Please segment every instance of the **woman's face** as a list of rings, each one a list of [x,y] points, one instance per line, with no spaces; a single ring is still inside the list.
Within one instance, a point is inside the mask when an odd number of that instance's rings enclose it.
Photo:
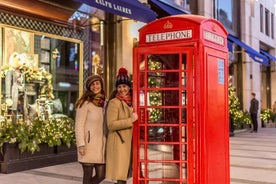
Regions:
[[[128,85],[124,84],[121,84],[117,86],[117,91],[119,95],[119,96],[124,97],[129,93],[130,87]]]
[[[100,93],[102,89],[100,81],[94,81],[90,86],[90,90],[95,94],[96,94]]]

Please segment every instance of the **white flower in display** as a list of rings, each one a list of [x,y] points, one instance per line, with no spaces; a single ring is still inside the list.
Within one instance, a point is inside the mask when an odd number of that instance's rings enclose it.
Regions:
[[[6,98],[6,102],[7,106],[12,106],[13,102],[12,99],[8,98],[7,100]]]

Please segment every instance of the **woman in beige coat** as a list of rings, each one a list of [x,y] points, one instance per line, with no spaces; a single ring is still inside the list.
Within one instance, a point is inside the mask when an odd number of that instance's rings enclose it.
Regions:
[[[133,112],[132,105],[131,82],[127,74],[127,70],[124,68],[120,68],[117,76],[116,83],[116,90],[112,94],[107,107],[107,117],[108,135],[107,143],[106,174],[106,178],[113,180],[117,180],[117,184],[125,184],[126,182],[131,160],[131,154],[132,132],[132,125],[138,118],[137,114]]]
[[[83,170],[83,184],[98,184],[104,179],[105,175],[105,156],[106,138],[104,130],[104,124],[103,122],[104,112],[103,112],[106,99],[105,94],[103,88],[103,81],[101,77],[96,75],[89,77],[86,81],[86,90],[82,96],[76,103],[76,117],[75,128],[76,140],[78,152],[78,161],[82,164]],[[95,175],[93,178],[93,170],[95,167]]]

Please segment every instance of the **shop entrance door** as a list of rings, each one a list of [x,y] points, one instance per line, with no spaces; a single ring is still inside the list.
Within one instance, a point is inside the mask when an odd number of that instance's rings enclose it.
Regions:
[[[191,47],[158,47],[134,48],[133,82],[134,94],[134,110],[138,112],[139,118],[134,128],[133,145],[133,183],[153,184],[168,183],[173,183],[190,184],[194,183],[197,151],[195,147],[196,139],[194,135],[195,125],[195,110],[194,97],[195,93],[194,84],[194,49]]]

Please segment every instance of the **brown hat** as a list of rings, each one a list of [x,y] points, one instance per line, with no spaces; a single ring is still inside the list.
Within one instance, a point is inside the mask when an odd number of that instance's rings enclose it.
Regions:
[[[101,76],[97,75],[92,75],[94,76],[89,76],[86,80],[86,86],[85,84],[86,90],[90,90],[90,88],[91,84],[95,81],[100,81],[102,87],[103,89],[103,80]]]
[[[129,86],[130,88],[131,86],[131,81],[128,75],[128,70],[122,67],[122,69],[121,67],[118,71],[118,74],[116,80],[116,87],[117,89],[118,85],[123,84],[125,84]]]

